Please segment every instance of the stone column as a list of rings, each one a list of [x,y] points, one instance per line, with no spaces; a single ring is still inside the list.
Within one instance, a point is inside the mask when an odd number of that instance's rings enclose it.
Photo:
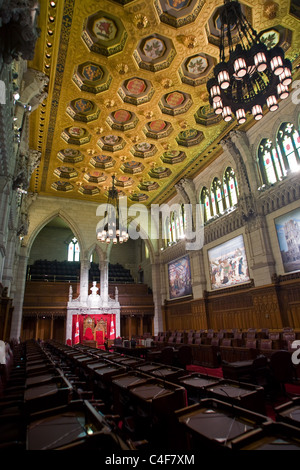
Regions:
[[[88,299],[89,291],[88,289],[89,285],[89,277],[90,261],[86,259],[82,259],[80,263],[80,303],[86,303]]]
[[[108,301],[108,281],[109,277],[108,274],[109,264],[108,260],[101,260],[99,264],[100,276],[100,293],[103,303],[107,303]]]
[[[193,298],[198,299],[202,298],[206,289],[207,289],[206,282],[204,262],[203,255],[203,249],[195,251],[190,251],[189,254],[191,261],[192,286],[193,290]]]
[[[2,280],[3,272],[5,261],[7,245],[7,235],[9,215],[10,211],[11,195],[11,178],[3,176],[0,179],[0,283]]]
[[[255,160],[252,156],[248,139],[246,133],[239,130],[235,130],[230,133],[230,137],[232,142],[233,142],[243,159],[246,167],[249,178],[249,182],[252,192],[255,192],[260,185],[259,175],[255,166]]]
[[[10,296],[11,289],[11,285],[13,280],[13,270],[15,254],[16,246],[19,242],[16,235],[16,231],[10,231],[9,236],[9,238],[7,244],[6,256],[4,266],[2,279],[2,283],[4,287],[7,287],[8,291],[8,296]]]
[[[18,339],[20,337],[22,321],[23,307],[24,296],[26,281],[26,276],[28,257],[24,250],[22,250],[18,257],[18,262],[17,264],[18,268],[16,272],[14,291],[15,291],[13,302],[14,309],[13,311],[11,329],[11,333],[10,337]]]
[[[154,310],[154,335],[157,335],[159,331],[163,331],[162,305],[161,282],[161,274],[160,270],[161,266],[160,263],[152,263],[152,288],[153,292]]]

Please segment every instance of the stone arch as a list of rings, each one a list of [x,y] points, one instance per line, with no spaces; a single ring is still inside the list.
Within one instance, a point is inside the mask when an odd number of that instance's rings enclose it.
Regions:
[[[86,251],[86,257],[88,260],[95,250],[99,258],[99,261],[105,261],[106,257],[106,250],[103,250],[99,244],[95,242],[95,243],[90,246]],[[106,246],[105,247],[106,249]]]
[[[80,252],[84,255],[86,251],[84,242],[82,234],[73,220],[65,211],[60,210],[52,213],[47,216],[44,220],[39,222],[33,229],[29,235],[23,240],[23,244],[26,248],[27,254],[29,257],[33,243],[40,232],[44,227],[56,217],[60,217],[63,221],[67,223],[70,228],[73,232],[78,241],[80,248]]]

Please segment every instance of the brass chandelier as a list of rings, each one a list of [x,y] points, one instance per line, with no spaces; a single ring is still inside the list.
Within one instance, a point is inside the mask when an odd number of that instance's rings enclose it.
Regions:
[[[252,114],[257,121],[263,117],[263,108],[265,103],[270,111],[276,111],[278,107],[278,100],[287,98],[289,94],[289,86],[292,82],[292,66],[290,61],[284,57],[284,52],[282,48],[276,46],[269,50],[259,37],[243,13],[239,1],[224,0],[224,4],[220,10],[221,33],[220,46],[220,62],[214,67],[214,77],[207,82],[210,103],[217,115],[221,113],[224,121],[229,122],[235,117],[239,125],[246,122],[246,113]],[[232,33],[235,28],[239,42],[234,49]],[[229,59],[225,61],[225,47],[229,47]]]
[[[128,233],[125,229],[123,223],[119,206],[119,196],[118,191],[115,186],[115,174],[112,177],[112,187],[108,191],[108,199],[106,209],[104,216],[106,218],[106,222],[102,230],[97,231],[97,240],[108,245],[112,242],[114,244],[126,242],[128,241],[129,237]]]

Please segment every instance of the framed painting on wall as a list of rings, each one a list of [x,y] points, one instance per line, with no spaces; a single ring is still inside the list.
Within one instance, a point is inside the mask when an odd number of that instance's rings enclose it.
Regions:
[[[274,220],[277,234],[283,266],[285,273],[300,270],[300,208],[298,208],[285,214],[279,217]]]
[[[169,298],[174,299],[188,296],[192,294],[191,274],[190,261],[189,256],[185,256],[183,257],[168,263],[168,269],[169,291]]]
[[[245,248],[244,244],[243,235],[240,235],[226,242],[208,250],[208,255],[210,276],[211,286],[212,290],[234,286],[240,284],[246,283],[250,281],[249,272]]]

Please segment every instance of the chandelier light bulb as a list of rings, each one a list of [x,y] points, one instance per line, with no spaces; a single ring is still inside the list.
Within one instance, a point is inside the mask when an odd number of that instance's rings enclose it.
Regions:
[[[291,84],[292,80],[292,75],[291,70],[287,67],[285,67],[282,73],[282,74],[279,75],[279,79],[281,83],[285,86],[289,86]]]
[[[223,89],[227,89],[230,85],[230,76],[227,70],[223,70],[219,72],[218,77],[218,82],[221,88]]]
[[[241,108],[236,111],[236,117],[238,121],[239,124],[242,124],[246,122],[246,114],[244,109],[242,108]]]
[[[231,121],[232,117],[232,111],[230,107],[231,106],[226,106],[223,108],[222,115],[222,116],[225,122],[227,122]]]
[[[274,112],[275,111],[278,109],[278,104],[277,99],[275,95],[272,95],[268,97],[266,101],[267,103],[267,105],[270,111]]]
[[[217,113],[217,115],[222,113],[223,108],[223,104],[222,100],[217,101],[219,102],[213,102],[213,108],[216,115]]]
[[[247,65],[245,59],[241,57],[238,57],[234,62],[234,70],[236,74],[239,78],[243,78],[246,75],[247,71]]]
[[[277,86],[277,91],[278,97],[282,100],[286,99],[289,95],[289,91],[287,86],[286,86],[281,83],[280,82]]]
[[[263,72],[266,70],[267,66],[267,61],[265,53],[261,51],[258,51],[254,56],[254,63],[258,72]]]
[[[214,85],[211,89],[210,93],[213,100],[215,102],[219,101],[221,98],[221,94],[220,87],[218,85]]]
[[[271,51],[271,55],[270,66],[273,73],[278,76],[282,74],[284,69],[283,58],[283,54],[284,56],[282,49],[278,47],[274,47]]]
[[[254,105],[252,108],[252,113],[255,119],[255,120],[259,120],[263,117],[263,113],[262,108],[260,105]]]

